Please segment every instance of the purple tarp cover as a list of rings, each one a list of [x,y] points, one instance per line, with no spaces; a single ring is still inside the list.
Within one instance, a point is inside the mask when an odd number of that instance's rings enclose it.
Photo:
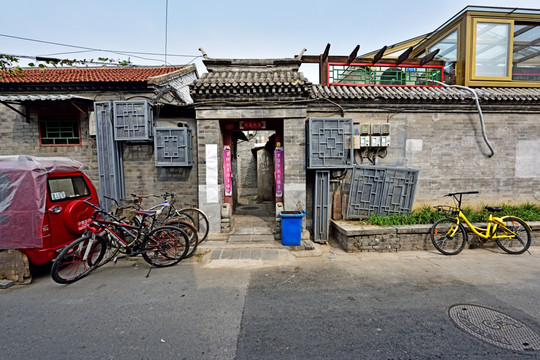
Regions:
[[[0,156],[0,249],[25,248],[38,248],[43,247],[42,227],[46,209],[47,185],[47,174],[57,171],[82,171],[82,163],[65,157],[37,157],[25,155],[14,155],[12,156]]]

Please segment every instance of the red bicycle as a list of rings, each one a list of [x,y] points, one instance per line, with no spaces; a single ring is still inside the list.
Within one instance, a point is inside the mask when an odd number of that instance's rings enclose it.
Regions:
[[[55,282],[63,284],[75,282],[88,274],[96,268],[114,258],[119,251],[130,257],[141,255],[151,265],[148,276],[152,267],[163,267],[175,265],[185,257],[189,250],[189,237],[184,230],[175,226],[164,226],[153,228],[145,221],[135,225],[126,223],[120,218],[96,205],[92,204],[87,199],[83,201],[95,209],[92,218],[87,225],[85,234],[61,250],[54,262],[51,271],[51,276]],[[137,214],[144,217],[155,218],[157,211],[147,211],[139,210]]]

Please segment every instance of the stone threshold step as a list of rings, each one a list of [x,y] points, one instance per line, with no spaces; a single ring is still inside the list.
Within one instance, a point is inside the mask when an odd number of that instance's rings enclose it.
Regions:
[[[274,237],[274,235],[266,234],[268,235],[254,234],[234,234],[229,236],[228,242],[231,243],[262,243],[264,242],[273,243],[276,241]]]
[[[211,251],[210,256],[210,261],[221,260],[261,260],[265,261],[274,260],[292,260],[291,255],[289,251],[285,249],[216,249]]]

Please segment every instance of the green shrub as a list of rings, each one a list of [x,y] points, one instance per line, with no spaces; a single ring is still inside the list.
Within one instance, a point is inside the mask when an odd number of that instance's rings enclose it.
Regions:
[[[432,224],[439,219],[448,216],[427,205],[425,205],[414,210],[409,214],[377,215],[372,215],[365,219],[362,223],[381,226],[391,226],[421,224]],[[498,206],[503,207],[503,211],[495,214],[499,217],[509,215],[516,216],[526,221],[540,221],[540,205],[527,203],[520,205],[513,205],[503,204]],[[489,214],[483,207],[481,211],[476,210],[469,206],[462,207],[463,212],[471,222],[485,222]]]

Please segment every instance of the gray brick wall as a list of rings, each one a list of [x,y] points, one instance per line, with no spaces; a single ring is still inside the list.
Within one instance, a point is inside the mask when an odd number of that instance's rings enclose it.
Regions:
[[[391,123],[391,145],[385,158],[377,158],[377,165],[402,168],[406,167],[419,170],[419,178],[416,190],[415,205],[441,203],[445,200],[444,195],[450,192],[476,190],[480,191],[480,195],[468,196],[467,203],[473,205],[508,202],[519,203],[540,201],[540,161],[538,156],[540,149],[540,122],[536,113],[502,112],[485,112],[484,117],[487,136],[496,153],[491,159],[487,156],[490,152],[483,139],[478,115],[475,111],[465,112],[442,112],[435,109],[431,112],[352,112],[345,113],[345,117],[352,117],[356,123]],[[363,164],[371,164],[367,159],[363,159]]]
[[[167,191],[176,193],[178,206],[198,205],[196,140],[195,119],[161,119],[160,126],[182,122],[187,123],[193,130],[194,157],[195,164],[191,167],[158,167],[154,166],[154,149],[152,143],[140,143],[136,144],[124,143],[123,148],[125,182],[126,194],[160,194]],[[0,145],[0,155],[24,154],[38,156],[68,156],[84,164],[99,191],[96,146],[95,136],[89,136],[89,127],[88,114],[81,115],[80,123],[82,146],[40,146],[38,124],[37,117],[32,117],[27,123],[25,118],[4,106],[0,104],[0,134],[2,141]]]
[[[35,156],[67,156],[84,164],[92,180],[97,184],[98,175],[95,143],[95,138],[88,135],[88,117],[85,113],[80,115],[81,145],[69,146],[41,146],[39,139],[38,119],[37,116],[32,115],[29,120],[10,109],[0,104],[0,155],[14,155],[23,154]],[[20,111],[23,107],[16,106]]]
[[[152,194],[159,195],[165,192],[174,192],[177,206],[189,206],[198,204],[197,191],[197,175],[196,164],[191,167],[156,167],[154,161],[154,149],[153,144],[126,144],[123,148],[124,170],[126,196],[132,193],[139,194]],[[145,202],[147,205],[158,200],[156,199]]]
[[[356,123],[391,123],[391,145],[385,158],[377,158],[377,165],[396,167],[407,167],[420,170],[414,205],[443,203],[443,194],[454,191],[479,190],[482,194],[466,199],[469,204],[512,202],[540,202],[540,125],[538,113],[500,107],[493,111],[484,111],[487,134],[495,150],[495,156],[487,158],[488,150],[483,140],[478,115],[470,105],[440,108],[433,104],[420,111],[404,110],[384,110],[368,107],[345,111],[344,117],[352,117]],[[125,170],[126,193],[159,193],[170,191],[177,193],[181,204],[197,204],[214,219],[210,231],[219,231],[220,204],[206,204],[206,169],[205,144],[218,144],[218,158],[221,160],[222,139],[219,118],[225,113],[215,109],[205,117],[190,123],[194,131],[194,166],[190,168],[155,168],[153,148],[151,144],[126,144],[123,150]],[[0,155],[25,154],[40,156],[69,156],[87,165],[91,178],[98,181],[95,138],[88,135],[88,115],[81,115],[82,146],[40,146],[37,118],[28,120],[0,104]],[[342,117],[334,108],[325,112],[311,112],[305,117],[284,117],[285,183],[284,210],[307,210],[309,223],[312,191],[306,172],[305,147],[306,149],[305,126],[308,117]],[[245,114],[237,109],[229,110],[231,118],[263,118],[269,114],[262,108],[250,109]],[[222,181],[221,161],[218,166],[218,182]],[[220,198],[223,184],[219,183]]]

